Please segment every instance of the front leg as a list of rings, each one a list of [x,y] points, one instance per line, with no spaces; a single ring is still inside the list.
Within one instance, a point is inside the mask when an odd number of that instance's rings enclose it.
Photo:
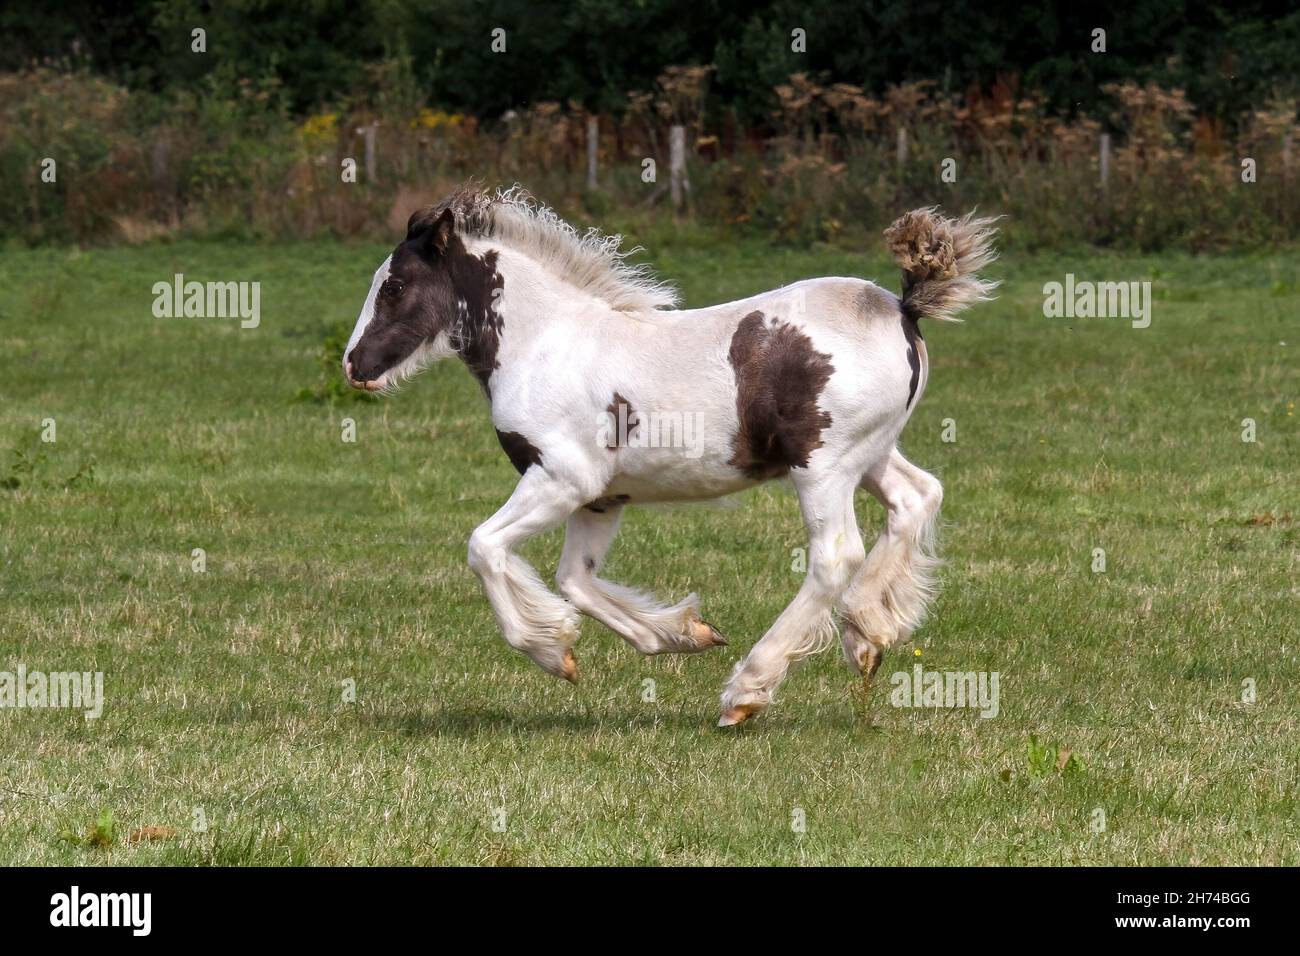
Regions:
[[[527,469],[506,504],[473,532],[469,541],[469,564],[479,577],[507,642],[550,673],[576,683],[577,666],[572,647],[579,634],[579,615],[573,606],[549,591],[534,569],[514,551],[526,539],[557,527],[581,504],[585,497],[580,490],[535,465]]]

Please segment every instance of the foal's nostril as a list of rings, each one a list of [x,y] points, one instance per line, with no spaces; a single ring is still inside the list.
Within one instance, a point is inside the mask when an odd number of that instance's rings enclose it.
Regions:
[[[367,380],[366,376],[357,370],[351,358],[350,357],[345,360],[345,375],[349,383],[355,386],[362,386]]]
[[[345,373],[349,381],[353,382],[364,381],[365,377],[354,362],[355,350],[345,359]]]

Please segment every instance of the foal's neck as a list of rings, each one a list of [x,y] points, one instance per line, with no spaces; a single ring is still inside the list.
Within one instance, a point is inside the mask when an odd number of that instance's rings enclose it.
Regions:
[[[496,243],[486,242],[478,253],[497,250],[497,269],[503,280],[502,289],[498,299],[498,314],[504,328],[534,331],[539,324],[551,325],[575,316],[597,320],[612,312],[608,304],[580,288],[531,255]]]
[[[496,276],[485,314],[475,317],[462,305],[457,333],[452,335],[452,347],[469,369],[479,380],[491,401],[493,392],[488,378],[526,368],[526,355],[547,332],[547,341],[558,343],[566,342],[565,335],[580,335],[579,323],[607,321],[614,312],[607,304],[573,285],[531,256],[494,241],[481,240],[468,247],[470,254],[494,263]]]

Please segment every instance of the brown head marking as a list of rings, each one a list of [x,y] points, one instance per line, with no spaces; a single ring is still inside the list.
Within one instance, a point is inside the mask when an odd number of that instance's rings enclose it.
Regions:
[[[453,347],[486,389],[496,362],[503,319],[496,310],[498,294],[505,282],[497,270],[497,254],[493,249],[480,257],[470,254],[456,232],[456,214],[447,203],[411,215],[406,238],[394,250],[389,262],[388,275],[375,298],[374,315],[348,356],[356,381],[372,382],[410,357],[419,347],[446,331]]]

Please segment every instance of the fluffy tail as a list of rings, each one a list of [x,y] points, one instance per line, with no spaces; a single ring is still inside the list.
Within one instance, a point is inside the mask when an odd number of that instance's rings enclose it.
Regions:
[[[903,271],[902,309],[914,321],[923,317],[936,320],[957,321],[955,316],[975,302],[988,300],[998,283],[982,279],[975,273],[997,258],[992,244],[995,233],[995,218],[974,218],[973,212],[956,221],[939,215],[934,206],[908,212],[894,222],[884,233],[889,251]]]

